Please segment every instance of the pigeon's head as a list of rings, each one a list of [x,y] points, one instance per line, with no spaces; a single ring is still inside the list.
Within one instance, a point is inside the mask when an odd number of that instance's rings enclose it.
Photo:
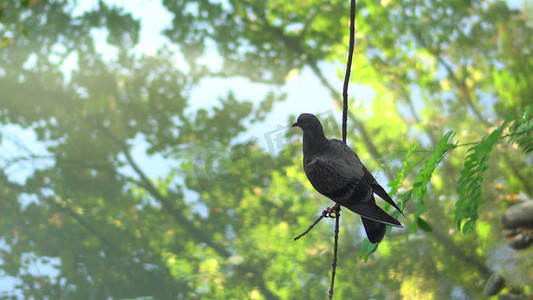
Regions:
[[[318,132],[322,132],[322,126],[320,122],[316,116],[312,114],[308,113],[303,113],[298,117],[297,122],[292,125],[292,127],[300,127],[305,133],[305,131]]]

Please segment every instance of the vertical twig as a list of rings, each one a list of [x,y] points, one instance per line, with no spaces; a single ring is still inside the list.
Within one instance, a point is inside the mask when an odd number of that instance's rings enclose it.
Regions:
[[[346,144],[347,128],[348,103],[348,92],[349,80],[351,72],[351,68],[353,56],[355,40],[355,20],[356,2],[355,0],[351,0],[350,9],[350,26],[349,49],[347,63],[345,74],[343,89],[343,106],[342,129],[342,141]]]
[[[332,299],[334,291],[334,284],[336,271],[337,261],[337,257],[339,226],[340,206],[338,206],[336,212],[335,232],[334,233],[334,253],[332,265],[332,271],[330,288],[329,293],[329,299]]]
[[[342,129],[342,141],[346,144],[347,132],[348,101],[348,88],[354,49],[355,39],[355,20],[356,4],[356,0],[351,0],[350,5],[350,26],[349,49],[344,81],[343,90],[343,106]],[[329,293],[329,299],[332,299],[334,291],[334,283],[335,279],[337,262],[338,238],[339,228],[340,208],[339,206],[335,218],[336,218],[334,240],[334,252],[332,266],[332,271],[330,288]]]
[[[343,90],[343,106],[342,129],[342,141],[346,144],[347,132],[348,100],[348,89],[355,42],[355,24],[356,0],[351,0],[350,5],[350,26],[349,49],[347,64],[344,81]],[[336,272],[338,247],[338,240],[340,216],[340,207],[337,203],[332,209],[328,208],[322,214],[306,231],[294,238],[294,240],[297,240],[308,233],[323,217],[333,217],[334,213],[336,218],[334,236],[334,252],[333,256],[331,282],[329,292],[329,299],[332,299],[334,291],[334,284]]]

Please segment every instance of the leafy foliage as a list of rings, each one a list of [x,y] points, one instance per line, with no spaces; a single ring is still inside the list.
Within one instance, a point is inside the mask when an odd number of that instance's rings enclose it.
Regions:
[[[450,142],[454,135],[454,131],[449,131],[440,139],[431,155],[425,163],[424,167],[419,171],[417,176],[414,181],[412,192],[412,196],[417,199],[415,217],[417,220],[417,224],[420,222],[420,224],[427,224],[424,222],[418,220],[421,214],[427,210],[426,206],[424,202],[424,196],[427,191],[427,186],[430,180],[435,169],[440,162],[444,157],[449,150],[455,148],[455,144]]]
[[[509,143],[515,143],[521,148],[523,152],[528,153],[533,152],[533,138],[532,134],[533,130],[533,105],[531,105],[523,111],[517,120],[514,121],[509,127]]]
[[[478,207],[484,203],[482,196],[482,190],[483,174],[488,168],[488,163],[489,155],[505,128],[508,124],[510,120],[505,120],[501,126],[482,139],[478,144],[468,149],[464,163],[464,167],[461,172],[461,176],[458,180],[458,186],[457,191],[459,194],[459,198],[456,204],[455,218],[454,219],[457,224],[458,229],[462,229],[463,233],[469,233],[473,231],[475,223],[478,218]],[[466,218],[466,223],[462,223]]]
[[[415,143],[410,146],[403,157],[402,167],[396,176],[396,179],[389,182],[388,186],[393,189],[388,193],[391,197],[397,194],[399,188],[402,187],[402,183],[413,169],[417,163],[419,163],[422,157],[418,157],[418,160],[414,162],[410,162],[411,156],[415,151],[419,149],[419,144]],[[400,207],[402,210],[407,201],[401,201],[400,203]]]
[[[512,120],[511,114],[500,126],[485,137],[476,145],[468,149],[461,175],[458,181],[458,188],[459,198],[456,204],[455,219],[458,229],[462,229],[463,233],[471,233],[478,218],[478,209],[480,205],[484,203],[482,196],[482,190],[483,174],[488,168],[488,163],[489,155],[493,149],[494,145],[501,139],[503,133],[507,128],[509,132],[509,143],[516,143],[526,153],[533,151],[533,138],[530,136],[533,129],[533,122],[531,118],[531,111],[533,111],[533,106],[529,106],[520,114],[516,120]]]

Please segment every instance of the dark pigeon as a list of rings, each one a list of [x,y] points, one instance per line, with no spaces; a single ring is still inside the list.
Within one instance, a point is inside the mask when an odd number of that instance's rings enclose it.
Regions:
[[[291,126],[303,129],[303,164],[306,175],[313,186],[317,191],[342,206],[360,215],[368,238],[373,243],[378,243],[383,239],[387,225],[403,228],[402,224],[397,220],[389,215],[375,204],[374,193],[386,201],[401,212],[399,208],[372,175],[361,162],[357,154],[344,143],[337,139],[326,139],[320,121],[312,114],[304,113],[299,116],[296,123]]]

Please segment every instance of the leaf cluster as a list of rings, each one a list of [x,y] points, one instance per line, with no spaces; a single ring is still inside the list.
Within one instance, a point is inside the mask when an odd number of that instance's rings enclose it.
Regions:
[[[529,153],[532,149],[532,139],[530,135],[532,130],[531,112],[533,109],[533,105],[524,110],[522,114],[511,124],[512,118],[512,114],[497,128],[491,132],[478,143],[467,150],[467,155],[464,161],[464,166],[459,179],[457,191],[459,196],[456,206],[455,215],[454,219],[457,225],[458,229],[462,229],[463,233],[471,233],[474,229],[475,223],[478,218],[478,207],[484,203],[482,196],[483,173],[489,168],[488,162],[489,156],[497,142],[502,139],[502,135],[507,129],[509,132],[509,140],[508,144],[515,143],[520,147],[524,153]]]

